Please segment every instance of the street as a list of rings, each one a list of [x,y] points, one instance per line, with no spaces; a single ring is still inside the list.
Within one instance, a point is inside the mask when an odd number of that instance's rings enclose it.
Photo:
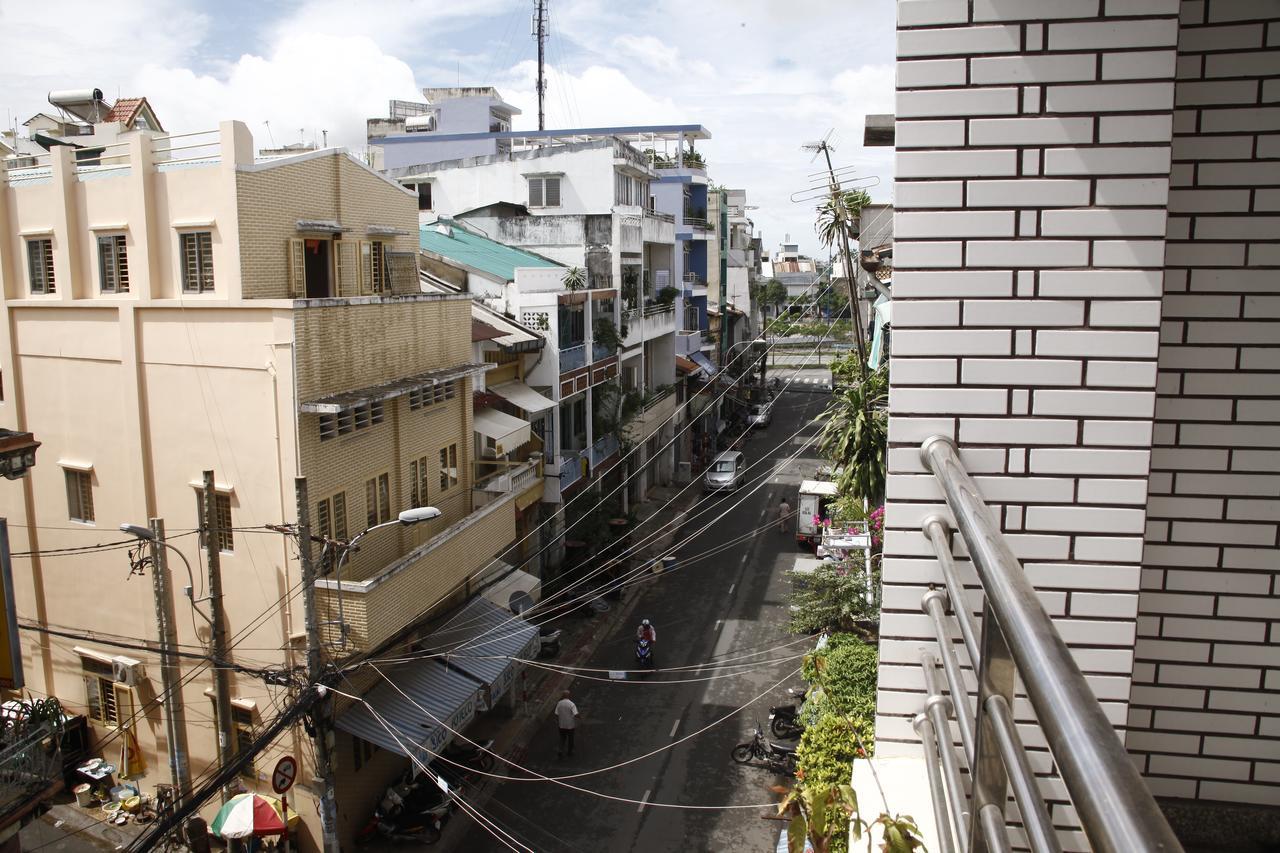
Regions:
[[[747,484],[738,493],[700,498],[681,530],[677,568],[633,586],[626,602],[630,617],[613,625],[586,666],[617,670],[634,668],[634,631],[641,618],[650,618],[656,627],[655,660],[659,667],[687,666],[792,644],[755,658],[770,662],[748,670],[688,671],[615,681],[604,672],[580,674],[570,687],[581,714],[574,757],[556,758],[557,730],[549,713],[520,760],[533,771],[550,776],[588,774],[562,780],[591,794],[546,781],[506,782],[499,786],[482,811],[523,844],[538,851],[770,850],[781,830],[780,822],[760,819],[773,809],[697,810],[659,805],[712,806],[777,802],[769,787],[783,781],[764,767],[731,762],[732,747],[749,739],[757,720],[767,730],[769,705],[783,703],[784,687],[799,683],[799,655],[809,647],[787,632],[789,583],[783,574],[798,553],[792,535],[782,535],[772,526],[707,558],[685,562],[766,524],[783,495],[794,508],[799,480],[813,475],[819,462],[812,446],[778,473],[771,473],[775,462],[795,452],[817,427],[812,422],[828,398],[826,394],[789,392],[775,403],[773,422],[746,442]],[[485,829],[472,823],[455,850],[508,850]],[[632,760],[687,736],[743,705],[747,708],[687,741],[637,761]],[[766,473],[771,472],[759,490],[749,493]],[[728,513],[694,536],[727,509]],[[624,798],[622,803],[595,794]],[[471,821],[459,812],[454,821]]]

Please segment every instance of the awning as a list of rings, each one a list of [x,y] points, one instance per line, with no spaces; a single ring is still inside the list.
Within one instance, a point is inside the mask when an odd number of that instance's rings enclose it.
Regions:
[[[531,435],[531,426],[528,422],[493,409],[479,409],[474,412],[473,426],[474,431],[495,441],[495,452],[501,456],[529,442]]]
[[[521,381],[512,381],[492,386],[488,390],[493,393],[498,394],[519,408],[532,415],[551,409],[556,405],[554,401],[535,391]]]
[[[359,405],[392,399],[406,394],[413,390],[454,380],[472,374],[482,374],[496,365],[481,363],[467,363],[448,367],[438,368],[408,377],[352,391],[333,394],[300,403],[299,411],[309,413],[336,414]]]
[[[704,369],[709,375],[713,375],[717,372],[714,365],[707,356],[700,352],[691,352],[689,355],[690,359]]]
[[[437,653],[457,649],[457,654],[447,654],[441,660],[449,666],[479,681],[485,688],[485,709],[490,709],[509,690],[514,681],[517,664],[509,658],[529,658],[536,655],[540,643],[538,629],[481,596],[473,599],[444,626],[431,634],[427,642]]]
[[[363,703],[356,704],[338,715],[334,722],[337,728],[396,753],[410,757],[411,749],[423,763],[429,762],[449,741],[452,735],[449,730],[460,731],[474,718],[479,700],[479,687],[472,678],[428,658],[384,666],[383,671],[394,684],[382,682],[363,697],[377,712],[404,744],[397,741]]]
[[[706,370],[690,358],[678,355],[675,359],[677,369],[687,374],[693,375],[702,378],[706,378],[707,374]]]

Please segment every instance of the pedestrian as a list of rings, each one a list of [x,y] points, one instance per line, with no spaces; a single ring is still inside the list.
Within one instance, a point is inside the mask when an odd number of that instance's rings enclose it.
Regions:
[[[574,735],[579,714],[578,709],[571,699],[569,690],[565,690],[554,711],[559,729],[559,744],[556,757],[563,758],[566,754],[571,757],[574,752]]]
[[[784,496],[780,502],[778,509],[778,529],[780,533],[788,533],[789,521],[791,514],[791,508]]]

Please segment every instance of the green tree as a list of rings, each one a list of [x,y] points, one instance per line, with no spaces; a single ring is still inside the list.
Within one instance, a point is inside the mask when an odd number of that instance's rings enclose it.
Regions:
[[[843,561],[823,561],[811,572],[789,572],[793,585],[790,597],[792,605],[791,631],[802,634],[812,634],[824,631],[857,631],[861,623],[878,619],[880,606],[879,571],[866,572],[863,559],[860,555]]]
[[[875,505],[882,503],[885,488],[887,453],[887,413],[889,382],[887,361],[863,379],[851,375],[855,369],[850,360],[860,361],[854,353],[832,366],[836,386],[827,408],[817,419],[824,424],[819,437],[819,449],[837,468],[836,483],[841,494],[852,496],[855,501]]]
[[[827,199],[817,209],[816,232],[823,246],[832,246],[840,235],[841,222],[850,226],[851,236],[856,236],[857,229],[855,224],[859,217],[861,209],[871,203],[870,197],[864,190],[852,190]]]
[[[567,290],[574,291],[584,289],[587,285],[587,271],[580,267],[575,266],[567,269],[562,277],[562,283]]]
[[[786,287],[777,278],[771,278],[765,283],[764,294],[764,303],[777,308],[786,302],[788,297]]]

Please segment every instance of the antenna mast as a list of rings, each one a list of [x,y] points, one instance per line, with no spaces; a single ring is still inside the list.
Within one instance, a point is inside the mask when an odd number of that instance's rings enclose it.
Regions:
[[[537,43],[537,60],[538,64],[536,89],[538,97],[538,127],[540,131],[545,129],[544,107],[546,88],[546,82],[544,69],[545,49],[547,34],[546,28],[547,22],[546,16],[547,0],[534,0],[535,4],[534,36]]]

